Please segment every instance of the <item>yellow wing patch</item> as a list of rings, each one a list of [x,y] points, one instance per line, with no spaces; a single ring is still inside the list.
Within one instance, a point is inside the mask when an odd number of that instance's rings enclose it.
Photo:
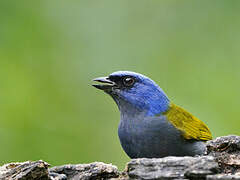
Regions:
[[[170,108],[166,113],[164,113],[167,117],[168,120],[178,129],[183,133],[183,137],[186,139],[193,139],[205,141],[213,139],[210,131],[208,127],[201,121],[197,118],[192,115],[182,108],[174,104],[172,104],[171,103]]]

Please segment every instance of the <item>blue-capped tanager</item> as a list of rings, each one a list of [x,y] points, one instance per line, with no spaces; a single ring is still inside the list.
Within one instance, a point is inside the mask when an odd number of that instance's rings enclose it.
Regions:
[[[208,127],[204,123],[182,108],[172,103],[160,87],[151,79],[141,74],[128,71],[119,71],[111,74],[107,77],[100,77],[93,80],[101,83],[93,84],[93,86],[109,94],[114,100],[118,106],[120,113],[120,123],[118,129],[118,133],[122,147],[130,158],[158,158],[168,156],[191,156],[200,155],[205,152],[205,141],[212,139],[211,133]]]

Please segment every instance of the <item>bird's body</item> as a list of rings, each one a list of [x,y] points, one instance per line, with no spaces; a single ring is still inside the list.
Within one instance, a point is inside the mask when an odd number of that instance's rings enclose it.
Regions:
[[[121,113],[121,118],[120,123],[118,129],[118,133],[122,147],[130,158],[144,158],[163,157],[172,155],[173,156],[181,156],[188,155],[193,156],[197,154],[204,154],[205,146],[204,142],[184,139],[183,134],[180,130],[175,127],[168,118],[172,110],[164,114],[153,116],[146,116],[140,112],[130,113],[133,111],[129,105],[125,105],[127,108],[124,113]],[[129,113],[126,111],[130,111]]]
[[[112,74],[104,80],[103,78],[94,79],[96,81],[108,83],[110,85],[93,85],[96,87],[103,90],[112,96],[119,108],[120,112],[120,123],[118,129],[118,133],[121,144],[123,148],[130,158],[153,158],[169,156],[184,156],[188,155],[191,156],[203,154],[205,150],[205,145],[204,141],[210,140],[212,138],[209,130],[204,123],[180,107],[172,103],[165,94],[160,87],[147,77],[137,73],[125,71],[119,71]]]

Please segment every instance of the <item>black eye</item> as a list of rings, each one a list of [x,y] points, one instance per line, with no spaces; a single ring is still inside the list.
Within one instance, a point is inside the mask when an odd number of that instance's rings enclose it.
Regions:
[[[128,87],[132,86],[135,82],[135,79],[130,77],[125,77],[123,80],[123,84]]]

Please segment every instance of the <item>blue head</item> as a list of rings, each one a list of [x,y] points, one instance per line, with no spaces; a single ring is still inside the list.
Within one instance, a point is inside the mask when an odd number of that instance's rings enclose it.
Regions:
[[[105,83],[105,84],[92,85],[99,89],[103,90],[110,95],[111,95],[116,102],[120,110],[121,111],[125,111],[130,108],[130,109],[134,108],[138,111],[147,113],[147,115],[154,116],[152,115],[160,114],[167,111],[169,107],[169,99],[163,91],[154,81],[147,77],[141,74],[133,72],[127,71],[118,71],[111,74],[107,77],[103,77],[94,79],[94,81]]]

